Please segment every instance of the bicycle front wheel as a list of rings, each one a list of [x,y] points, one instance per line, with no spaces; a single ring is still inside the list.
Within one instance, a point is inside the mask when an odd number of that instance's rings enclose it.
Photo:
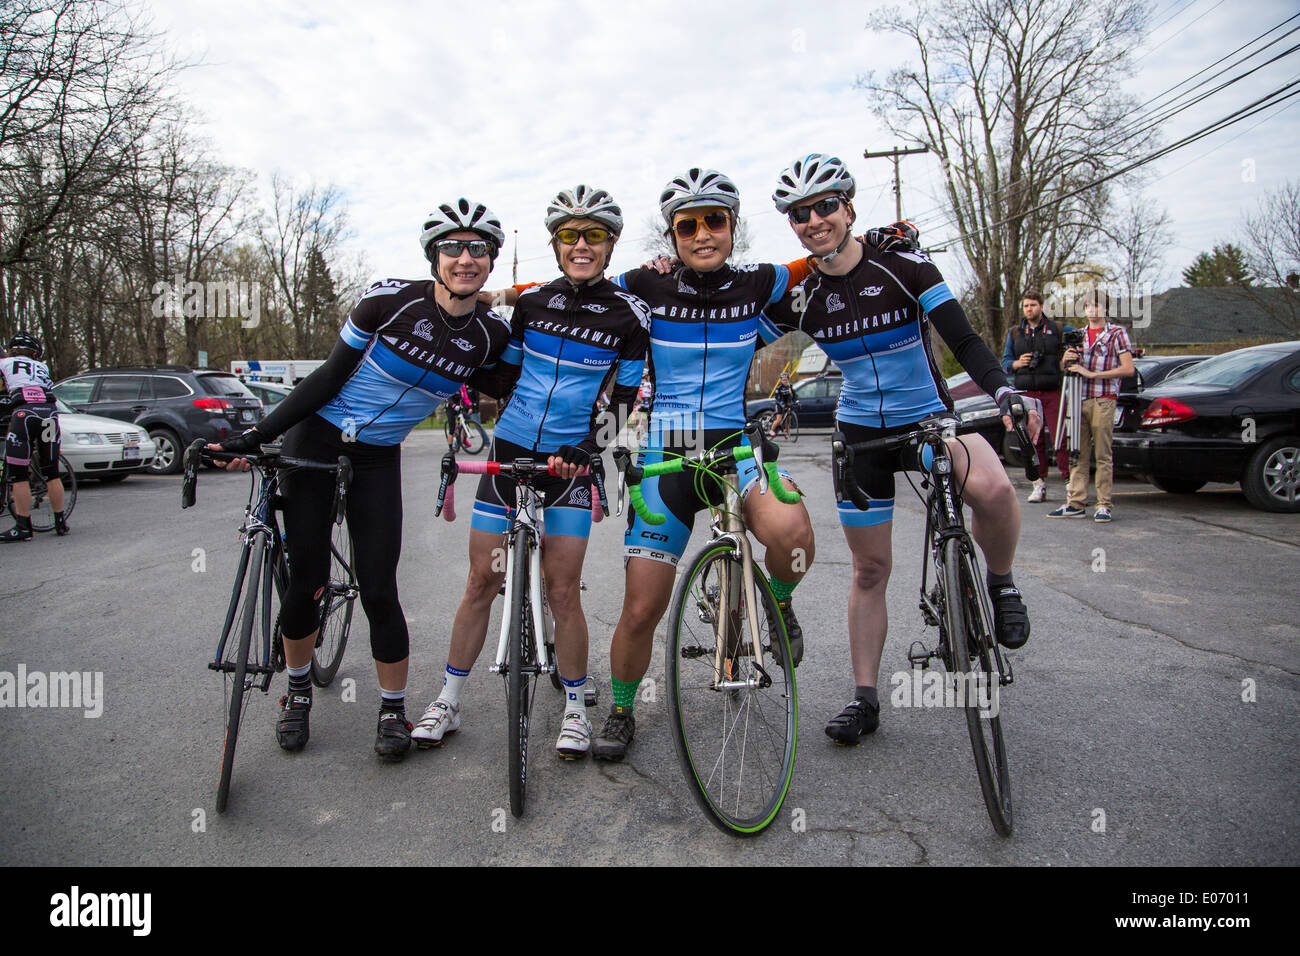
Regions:
[[[476,455],[482,452],[487,444],[487,433],[481,424],[465,419],[462,430],[462,445],[467,454]]]
[[[740,554],[730,542],[714,541],[697,554],[676,586],[670,612],[665,664],[675,748],[684,773],[702,810],[721,830],[737,836],[754,836],[772,823],[780,809],[792,779],[797,729],[797,695],[793,673],[777,664],[765,649],[761,667],[755,658]],[[752,567],[759,605],[756,609],[760,645],[766,649],[777,643],[782,661],[791,659],[784,623],[763,571],[755,563]],[[723,647],[721,672],[716,672],[718,644]]]
[[[252,635],[259,611],[259,596],[265,550],[258,539],[250,546],[252,550],[242,582],[236,582],[237,589],[242,583],[242,608],[238,621],[238,642],[226,641],[227,650],[222,659],[223,664],[231,665],[229,669],[222,669],[225,680],[226,721],[216,808],[219,813],[224,813],[227,805],[232,774],[235,749],[246,698],[254,679],[248,672],[250,661]]]
[[[32,497],[31,516],[31,525],[34,531],[48,531],[54,528],[54,511],[49,498],[47,482],[33,468],[29,480]],[[77,490],[75,475],[69,461],[61,454],[58,459],[58,475],[64,488],[64,504],[63,511],[65,519],[71,515],[76,500]],[[12,495],[12,484],[9,488],[10,495],[9,508],[13,514]]]
[[[322,598],[317,638],[311,663],[311,677],[316,686],[324,688],[331,684],[341,664],[349,635],[354,605],[358,592],[354,569],[352,542],[346,520],[332,528],[330,573]]]
[[[530,539],[526,533],[521,532],[516,535],[513,545],[512,583],[509,606],[506,611],[509,622],[508,652],[506,681],[508,705],[508,769],[511,813],[517,818],[523,815],[525,802],[530,701],[530,680],[526,670],[533,662],[533,630],[529,597],[529,567]]]
[[[945,622],[952,665],[951,677],[956,683],[957,700],[964,701],[964,711],[982,793],[989,816],[997,833],[1005,837],[1012,832],[1012,811],[1008,764],[1002,731],[999,675],[992,653],[993,631],[978,590],[982,585],[968,550],[959,539],[949,538],[944,549]]]

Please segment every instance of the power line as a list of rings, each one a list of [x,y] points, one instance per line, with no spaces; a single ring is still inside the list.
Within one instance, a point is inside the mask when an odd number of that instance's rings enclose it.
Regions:
[[[1170,145],[1156,150],[1145,157],[1056,198],[1049,200],[1023,212],[948,240],[944,244],[961,242],[970,237],[984,233],[1062,202],[1190,144],[1300,94],[1300,89],[1283,96],[1278,95],[1300,84],[1299,78],[1272,92]]]
[[[1141,117],[1136,117],[1114,131],[1115,140],[1134,137],[1150,130],[1181,112],[1236,83],[1269,65],[1300,50],[1300,43],[1210,90],[1176,106],[1178,99]],[[1241,58],[1234,63],[1181,94],[1180,98],[1189,95],[1205,83],[1252,58],[1286,37],[1300,30],[1299,26],[1271,41],[1263,47]],[[997,198],[1024,181],[1022,176],[993,193],[991,198]],[[1283,21],[1250,42],[1248,46],[1299,16],[1298,14]],[[935,206],[913,217],[915,221],[922,221],[935,211],[941,211],[943,206]],[[956,221],[955,214],[949,214],[931,228],[941,228]],[[1165,111],[1151,122],[1139,127],[1133,125],[1161,112]],[[1184,83],[1227,58],[1224,57],[1183,81]]]

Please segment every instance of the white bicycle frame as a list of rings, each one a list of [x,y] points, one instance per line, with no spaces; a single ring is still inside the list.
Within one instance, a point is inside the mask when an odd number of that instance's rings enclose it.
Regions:
[[[499,639],[495,662],[490,668],[491,673],[502,673],[507,669],[509,640],[511,623],[508,605],[515,575],[522,571],[515,564],[514,538],[520,534],[527,535],[529,541],[527,569],[522,569],[528,576],[528,591],[533,622],[534,658],[538,667],[538,674],[550,674],[555,668],[555,662],[550,659],[547,649],[552,640],[552,621],[545,599],[545,591],[541,560],[544,537],[544,510],[540,497],[532,487],[521,482],[516,485],[516,509],[508,540],[505,586],[507,606],[502,615]]]

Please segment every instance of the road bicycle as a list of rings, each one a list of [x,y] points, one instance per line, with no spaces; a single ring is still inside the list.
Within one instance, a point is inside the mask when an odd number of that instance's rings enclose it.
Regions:
[[[793,404],[784,411],[780,427],[780,436],[783,442],[797,442],[799,434],[799,420]],[[771,432],[772,424],[778,413],[774,408],[761,413],[758,420],[766,434],[772,437]]]
[[[489,671],[501,674],[506,685],[508,720],[508,778],[511,813],[517,817],[523,816],[526,795],[529,722],[538,677],[547,674],[557,688],[561,686],[555,661],[553,627],[547,604],[542,564],[544,544],[544,510],[542,497],[533,484],[538,477],[555,474],[544,461],[520,457],[511,462],[458,462],[451,452],[444,455],[435,515],[454,521],[454,482],[459,473],[511,477],[516,483],[516,503],[509,513],[504,591],[508,601],[502,617],[497,652]],[[593,455],[590,474],[595,492],[592,497],[593,521],[608,515],[602,460]]]
[[[331,564],[327,582],[320,592],[317,635],[311,663],[311,677],[316,686],[328,687],[337,673],[347,644],[355,599],[359,596],[350,537],[345,523],[347,490],[351,479],[351,465],[346,456],[331,464],[281,456],[277,452],[231,453],[208,451],[202,438],[189,446],[184,455],[182,509],[195,505],[199,464],[243,458],[252,463],[250,495],[240,532],[242,547],[231,595],[213,659],[207,667],[223,674],[225,729],[216,806],[219,813],[226,811],[237,737],[251,690],[268,691],[272,676],[286,667],[278,612],[272,628],[271,607],[272,591],[281,601],[290,576],[285,539],[276,516],[284,504],[279,492],[283,475],[296,470],[328,472],[335,476],[335,494],[331,520]]]
[[[937,659],[945,670],[945,698],[951,689],[953,701],[963,708],[984,802],[996,832],[1004,837],[1012,833],[1013,819],[1009,768],[1001,717],[1004,706],[1000,689],[1013,683],[1013,665],[996,640],[994,620],[976,546],[965,525],[961,496],[946,440],[976,430],[973,424],[958,427],[956,420],[945,416],[924,420],[907,432],[859,443],[849,443],[838,430],[832,436],[832,460],[837,502],[849,500],[861,510],[869,510],[871,504],[854,477],[853,464],[857,454],[901,449],[920,472],[926,512],[919,605],[925,625],[938,628],[939,638],[933,651],[917,640],[908,651],[911,667],[924,670]],[[1032,481],[1038,478],[1037,459],[1023,421],[1014,421],[1015,432],[1025,454],[1025,474]],[[935,573],[933,583],[928,583],[931,562]]]
[[[736,478],[737,463],[752,458],[759,464],[759,493],[771,492],[781,501],[796,505],[801,495],[784,487],[775,466],[778,450],[755,421],[743,430],[750,444],[647,464],[633,464],[628,448],[617,448],[613,454],[636,512],[648,525],[662,525],[666,519],[647,508],[639,483],[647,477],[692,471],[701,500],[712,500],[721,483],[722,503],[710,506],[712,538],[686,565],[678,578],[668,616],[665,668],[674,745],[684,774],[700,807],[715,825],[732,835],[753,836],[767,827],[778,814],[792,779],[797,730],[797,693],[793,669],[777,662],[791,660],[786,627],[767,577],[754,559]],[[706,481],[716,490],[711,496]]]
[[[30,519],[33,531],[43,532],[52,530],[54,526],[54,512],[49,500],[47,485],[40,463],[38,454],[33,454],[29,466],[28,482],[32,498]],[[58,457],[58,475],[62,482],[64,491],[64,519],[71,516],[77,497],[77,483],[72,467],[66,458],[61,453]],[[12,479],[9,466],[2,453],[0,455],[0,516],[17,514],[14,509]],[[3,450],[3,435],[7,434],[10,418],[0,419],[0,453]],[[29,447],[36,449],[36,443],[29,443]]]
[[[480,454],[487,445],[487,433],[481,424],[469,418],[466,407],[457,401],[449,401],[445,407],[446,418],[445,430],[450,448],[453,454],[462,450],[472,455]]]

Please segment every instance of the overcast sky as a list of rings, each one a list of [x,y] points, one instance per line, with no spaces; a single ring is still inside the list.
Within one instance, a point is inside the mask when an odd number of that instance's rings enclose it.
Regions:
[[[345,192],[354,248],[364,254],[376,277],[427,275],[417,239],[423,216],[439,202],[462,195],[488,204],[519,237],[520,279],[547,279],[556,272],[541,219],[547,199],[561,187],[583,182],[609,188],[625,211],[627,224],[614,268],[637,265],[659,190],[670,177],[692,165],[716,167],[736,179],[754,236],[753,259],[788,262],[801,251],[769,199],[776,175],[791,159],[810,151],[837,153],[857,177],[859,221],[883,224],[893,220],[892,162],[862,159],[863,151],[889,148],[896,142],[869,113],[854,80],[866,69],[887,69],[912,53],[864,28],[870,3],[824,0],[797,12],[787,0],[609,2],[392,2],[228,0],[220,4],[149,0],[156,23],[178,52],[204,61],[180,77],[182,91],[223,161],[256,171],[264,188],[276,169],[299,182],[335,183]],[[1196,253],[1232,236],[1261,193],[1300,173],[1299,97],[1157,161],[1145,196],[1172,215],[1176,244],[1166,262],[1165,284],[1174,284]],[[1297,12],[1295,0],[1153,0],[1152,31],[1128,91],[1145,101]],[[1300,76],[1300,55],[1293,55],[1181,114],[1162,130],[1169,143]],[[926,156],[904,159],[903,213],[916,218],[928,245],[952,236],[937,210],[938,166]],[[508,246],[488,284],[509,281],[511,252]],[[935,258],[942,270],[960,273],[952,252]]]

